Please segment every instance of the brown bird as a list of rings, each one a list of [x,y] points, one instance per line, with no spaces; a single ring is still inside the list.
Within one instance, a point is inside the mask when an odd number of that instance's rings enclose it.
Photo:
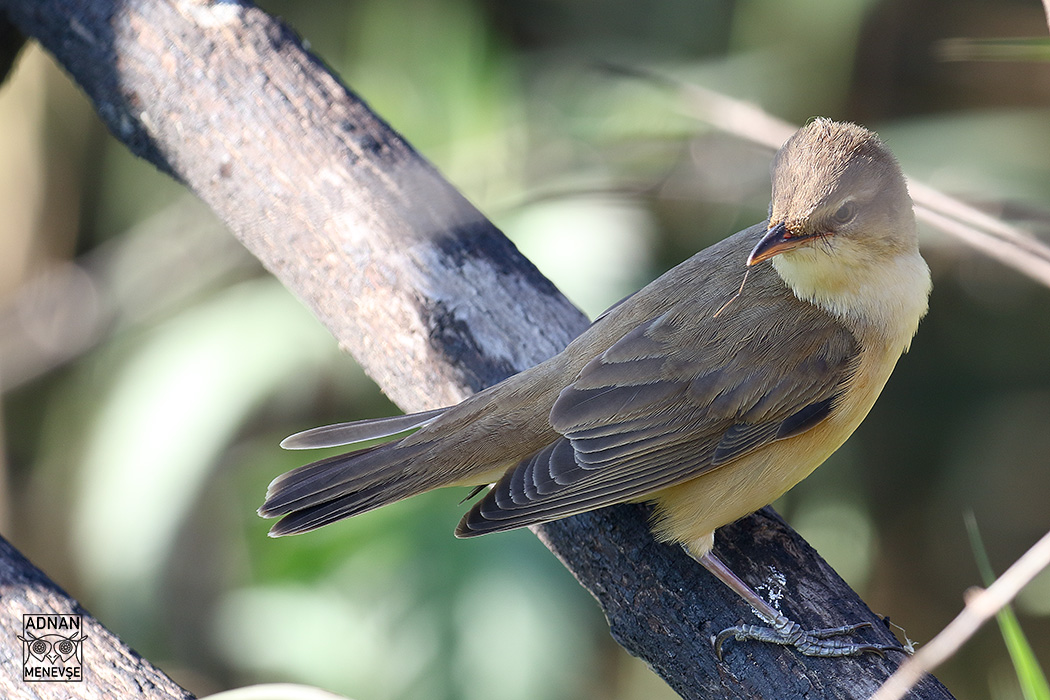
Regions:
[[[716,652],[729,636],[792,645],[809,655],[836,656],[898,648],[837,639],[860,626],[808,631],[782,616],[712,554],[714,530],[769,504],[815,469],[847,439],[871,408],[926,311],[932,281],[918,249],[915,221],[904,178],[894,157],[875,134],[855,125],[817,119],[790,137],[773,160],[770,218],[703,250],[603,314],[558,355],[446,409],[318,428],[289,437],[281,445],[294,449],[357,444],[361,449],[300,467],[272,481],[260,515],[283,518],[270,531],[275,536],[304,532],[432,489],[449,486],[494,486],[461,520],[455,535],[466,537],[527,526],[630,500],[655,503],[654,535],[677,544],[750,603],[769,627],[740,626],[728,629],[716,638]]]

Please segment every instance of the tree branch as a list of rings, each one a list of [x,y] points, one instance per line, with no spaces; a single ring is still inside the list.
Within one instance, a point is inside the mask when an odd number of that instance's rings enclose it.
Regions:
[[[65,592],[38,570],[5,540],[0,538],[0,649],[0,698],[28,698],[64,700],[73,696],[87,700],[112,700],[116,698],[135,698],[143,700],[192,700],[193,696],[181,688],[106,629]],[[23,647],[17,636],[24,635],[23,616],[41,614],[80,615],[83,622],[83,680],[78,682],[25,682],[22,677]]]
[[[587,321],[495,228],[404,141],[309,54],[287,28],[250,4],[189,0],[0,0],[16,26],[45,45],[83,87],[114,134],[136,153],[181,180],[210,205],[231,230],[289,289],[304,301],[395,402],[408,411],[448,404],[558,352]],[[754,620],[746,606],[676,548],[656,543],[648,532],[646,508],[622,505],[536,528],[537,534],[601,603],[617,641],[643,659],[684,697],[861,698],[870,694],[898,663],[899,658],[811,659],[769,645],[729,643],[724,664],[715,660],[709,637],[720,628]],[[822,627],[870,619],[872,638],[893,639],[885,627],[806,544],[769,511],[720,531],[717,550],[743,577],[766,589],[773,570],[786,576],[785,612],[804,624]],[[929,678],[911,697],[949,698],[938,683]]]

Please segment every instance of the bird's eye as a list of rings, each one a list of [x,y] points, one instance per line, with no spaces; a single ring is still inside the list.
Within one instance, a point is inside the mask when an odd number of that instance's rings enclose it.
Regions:
[[[857,212],[857,206],[854,202],[850,201],[843,204],[833,215],[834,221],[839,224],[845,224],[851,221],[855,216]]]

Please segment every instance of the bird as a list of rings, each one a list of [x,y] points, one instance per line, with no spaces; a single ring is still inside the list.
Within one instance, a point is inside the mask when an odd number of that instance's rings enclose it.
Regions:
[[[844,639],[864,624],[809,631],[776,610],[713,553],[714,531],[773,502],[825,461],[854,431],[869,412],[927,311],[932,277],[919,249],[912,202],[898,161],[876,133],[854,124],[817,117],[793,134],[772,158],[769,218],[704,249],[601,314],[558,354],[448,408],[320,427],[292,435],[281,444],[289,450],[348,445],[351,451],[294,469],[271,481],[260,516],[280,519],[270,530],[271,537],[302,533],[442,486],[474,487],[473,497],[488,489],[460,520],[455,536],[470,537],[543,523],[621,502],[653,503],[652,533],[661,541],[676,544],[749,603],[764,625],[729,626],[713,639],[719,659],[726,640],[756,640],[793,647],[805,655],[834,657],[901,649],[896,646]]]

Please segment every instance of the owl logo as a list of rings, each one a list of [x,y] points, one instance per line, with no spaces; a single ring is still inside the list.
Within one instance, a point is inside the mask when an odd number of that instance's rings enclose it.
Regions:
[[[23,646],[23,680],[28,681],[82,681],[83,647],[84,636],[80,628],[81,621],[79,615],[25,615],[24,635],[17,635]]]

